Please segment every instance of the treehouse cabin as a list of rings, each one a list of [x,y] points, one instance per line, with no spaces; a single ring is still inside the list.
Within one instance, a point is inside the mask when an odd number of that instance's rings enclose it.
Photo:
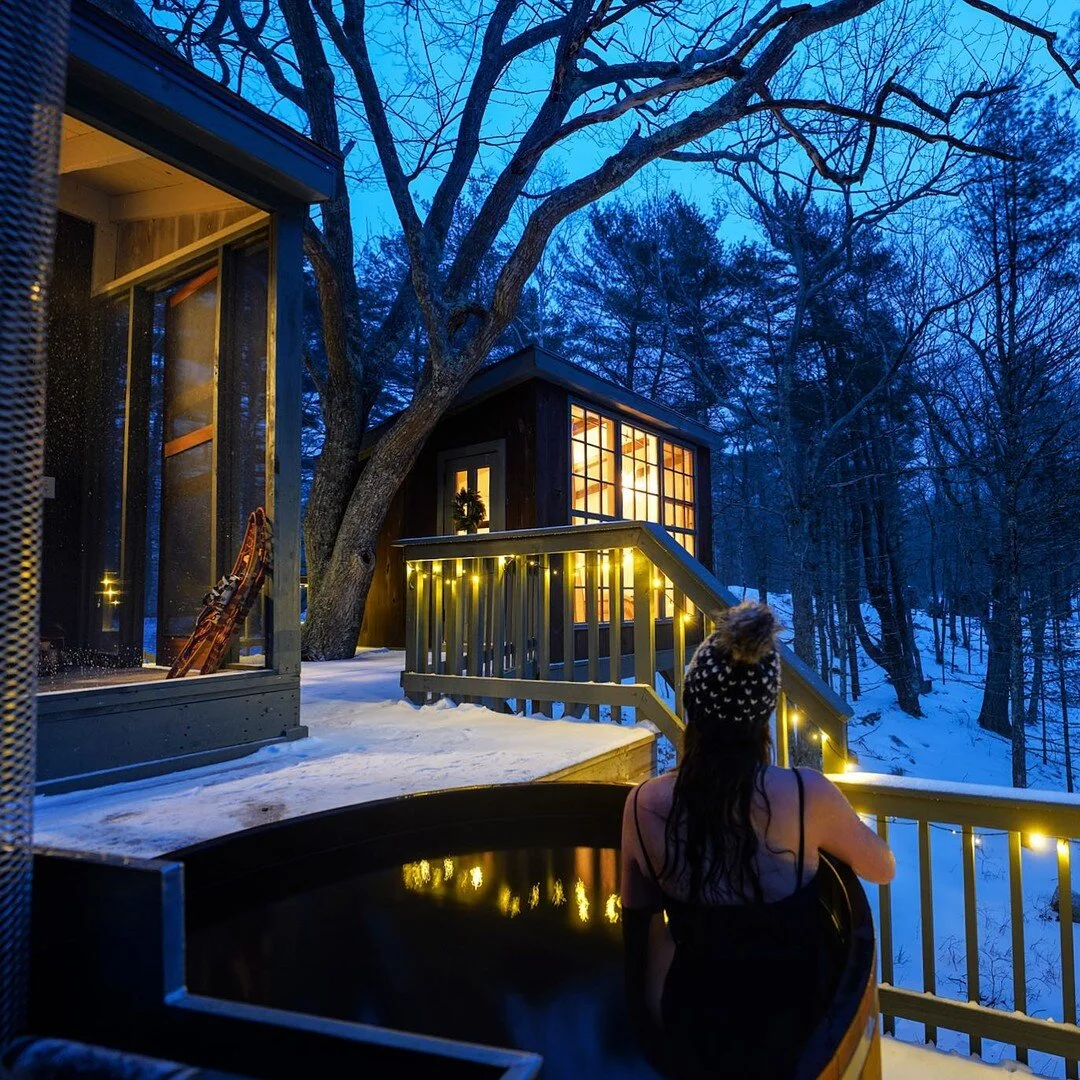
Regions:
[[[332,195],[341,164],[331,155],[86,3],[75,0],[71,22],[66,103],[62,123],[54,262],[48,314],[43,496],[44,508],[38,697],[40,790],[51,791],[205,763],[305,733],[299,722],[299,488],[301,228],[309,205]],[[273,569],[214,675],[164,678],[192,633],[205,593],[234,566],[249,515],[262,506],[273,525]]]
[[[379,539],[376,574],[367,603],[360,644],[405,646],[407,569],[401,548],[395,546],[402,538],[460,535],[468,531],[455,516],[455,495],[464,490],[478,493],[485,514],[475,527],[478,534],[633,520],[660,524],[682,548],[709,570],[712,566],[712,519],[710,455],[720,442],[715,431],[538,348],[529,347],[481,371],[465,387],[453,407],[435,429],[395,498]],[[584,558],[577,561],[575,623],[586,623]],[[368,453],[386,426],[372,430],[367,443]]]

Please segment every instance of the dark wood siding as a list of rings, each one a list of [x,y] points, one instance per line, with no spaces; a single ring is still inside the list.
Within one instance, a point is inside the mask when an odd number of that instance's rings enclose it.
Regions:
[[[713,571],[714,567],[713,538],[713,510],[711,452],[708,447],[695,446],[697,471],[697,489],[696,493],[697,513],[697,558],[708,570]]]
[[[536,527],[551,527],[569,523],[569,487],[570,465],[568,392],[561,387],[538,381],[534,384],[536,399],[536,469],[534,481],[537,495]]]

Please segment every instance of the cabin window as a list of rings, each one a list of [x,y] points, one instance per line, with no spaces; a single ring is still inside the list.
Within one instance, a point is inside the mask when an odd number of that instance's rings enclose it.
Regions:
[[[678,543],[696,557],[695,455],[693,449],[637,426],[578,404],[571,404],[571,520],[573,524],[620,519],[645,521],[663,525]],[[578,554],[574,566],[574,621],[585,622],[585,556]],[[601,555],[598,566],[600,622],[610,621],[610,569],[606,553]],[[623,619],[633,620],[632,567],[623,571]],[[661,598],[661,615],[672,610],[673,596],[670,588],[665,588]]]
[[[43,554],[39,686],[41,693],[163,678],[193,629],[206,592],[233,566],[250,512],[266,505],[268,304],[271,260],[265,213],[72,117],[63,118],[58,223],[48,325]],[[221,668],[262,667],[268,653],[262,594],[222,659]]]
[[[581,511],[592,518],[614,518],[618,516],[616,508],[616,483],[615,423],[614,418],[574,405],[571,432],[571,447],[573,506],[575,511]]]

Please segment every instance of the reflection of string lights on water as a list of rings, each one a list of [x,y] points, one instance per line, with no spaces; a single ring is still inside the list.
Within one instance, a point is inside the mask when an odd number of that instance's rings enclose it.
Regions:
[[[619,921],[621,908],[621,901],[617,894],[611,894],[607,899],[605,906],[605,917],[609,923],[614,924]]]
[[[574,889],[575,895],[575,902],[579,918],[582,923],[588,922],[590,905],[586,893],[584,882],[579,879],[575,883]]]
[[[457,904],[491,904],[505,917],[513,919],[524,913],[542,910],[541,900],[545,891],[553,909],[568,908],[567,918],[572,926],[582,929],[589,925],[595,914],[600,925],[615,925],[621,921],[621,903],[617,892],[618,878],[616,852],[605,850],[596,852],[595,862],[591,849],[575,849],[573,886],[564,885],[564,879],[551,874],[551,853],[547,854],[547,888],[529,874],[524,863],[504,860],[498,853],[417,860],[401,865],[402,882],[406,890],[427,895]]]

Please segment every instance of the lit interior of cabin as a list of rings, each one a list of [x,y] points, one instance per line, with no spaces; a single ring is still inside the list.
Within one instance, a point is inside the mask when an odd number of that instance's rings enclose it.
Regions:
[[[693,449],[610,415],[574,403],[571,407],[572,524],[623,519],[661,524],[689,554],[696,555],[695,455]],[[574,618],[579,624],[586,620],[585,554],[577,554],[574,566]],[[599,621],[610,622],[610,557],[605,553],[599,558],[598,571],[600,579]],[[623,619],[633,621],[632,574],[623,573]],[[669,616],[674,607],[670,587],[665,587],[661,603],[661,617]]]
[[[232,565],[250,511],[266,504],[268,290],[270,263],[266,213],[71,116],[63,117],[54,277],[48,318],[43,559],[39,691],[51,692],[163,677],[191,633],[206,592]],[[258,602],[222,669],[263,665],[267,653],[262,602]]]

